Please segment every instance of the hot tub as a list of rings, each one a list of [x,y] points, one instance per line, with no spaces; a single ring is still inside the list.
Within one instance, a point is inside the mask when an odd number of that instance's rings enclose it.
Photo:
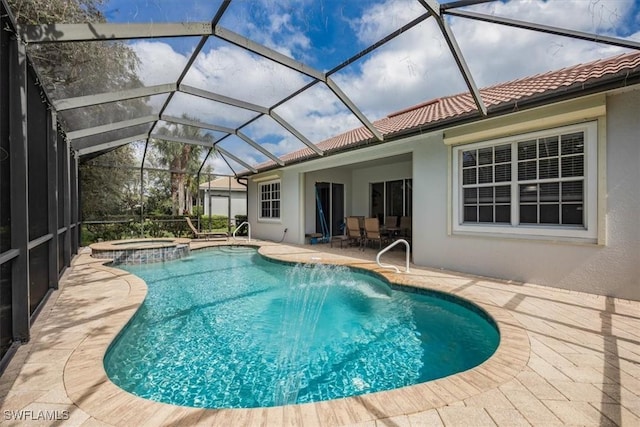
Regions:
[[[179,238],[143,238],[141,239],[135,239],[103,242],[95,243],[90,245],[92,257],[100,259],[112,259],[114,264],[139,264],[161,262],[178,259],[190,255],[190,250],[189,243],[191,239]]]

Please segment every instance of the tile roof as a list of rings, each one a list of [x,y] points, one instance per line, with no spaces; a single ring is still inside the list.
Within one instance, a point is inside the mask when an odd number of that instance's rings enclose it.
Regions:
[[[533,102],[540,98],[552,95],[560,97],[567,94],[578,92],[588,85],[609,81],[615,78],[623,78],[640,75],[640,52],[634,52],[565,68],[515,80],[481,89],[480,93],[489,113],[519,102],[524,103]],[[396,135],[417,129],[435,127],[453,119],[465,117],[478,117],[477,109],[471,94],[467,92],[428,101],[392,114],[373,123],[376,128],[386,137]],[[327,153],[353,148],[373,141],[373,136],[364,126],[346,132],[323,141],[316,145]],[[318,156],[309,147],[281,156],[285,164]],[[275,165],[272,161],[258,165],[257,170],[269,169]]]
[[[231,185],[231,191],[246,191],[246,187],[230,177],[219,177],[207,182],[203,183],[199,185],[199,189],[203,190],[207,190],[210,188],[213,190],[220,190],[229,191],[229,185]]]

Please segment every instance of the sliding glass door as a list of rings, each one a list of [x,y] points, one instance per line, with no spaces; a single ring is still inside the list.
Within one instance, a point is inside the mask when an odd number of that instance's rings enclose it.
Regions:
[[[385,216],[412,216],[412,179],[401,179],[390,181],[378,182],[370,184],[370,215],[379,219],[382,224]]]
[[[315,189],[316,193],[316,232],[324,235],[326,231],[331,235],[336,235],[343,234],[342,226],[344,221],[344,207],[345,203],[344,196],[344,184],[332,183],[322,183],[316,183]],[[323,229],[323,221],[327,226],[327,230]]]

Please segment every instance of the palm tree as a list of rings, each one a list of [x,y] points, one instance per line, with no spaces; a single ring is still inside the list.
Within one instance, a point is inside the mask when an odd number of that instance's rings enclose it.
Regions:
[[[173,216],[191,212],[191,188],[194,175],[200,165],[200,156],[203,150],[201,145],[188,144],[155,138],[155,148],[158,154],[151,160],[158,163],[158,166],[169,168],[171,176],[170,182],[171,190],[172,210]],[[170,126],[160,128],[157,134],[200,142],[213,142],[213,137],[199,128],[177,124],[171,124]],[[194,120],[186,115],[182,115],[184,119]]]

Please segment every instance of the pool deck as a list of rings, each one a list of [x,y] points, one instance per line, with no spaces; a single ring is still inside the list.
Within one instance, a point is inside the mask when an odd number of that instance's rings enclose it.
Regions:
[[[369,249],[363,252],[350,248],[331,248],[327,245],[296,246],[254,242],[265,256],[289,261],[343,264],[382,272],[392,282],[446,291],[477,303],[496,319],[501,333],[501,342],[495,354],[483,364],[466,372],[430,382],[395,390],[319,403],[270,408],[209,410],[182,407],[145,400],[123,391],[109,381],[101,361],[110,342],[137,309],[146,295],[146,286],[142,280],[121,270],[107,267],[83,250],[63,276],[59,290],[54,291],[32,326],[32,340],[20,347],[0,379],[0,425],[155,426],[159,425],[272,426],[456,426],[581,425],[585,426],[640,425],[640,302],[619,299],[411,266],[411,273],[397,273],[379,268],[375,262],[375,250]],[[404,255],[400,250],[384,256],[383,261],[402,266]],[[192,242],[193,249],[227,242]]]

